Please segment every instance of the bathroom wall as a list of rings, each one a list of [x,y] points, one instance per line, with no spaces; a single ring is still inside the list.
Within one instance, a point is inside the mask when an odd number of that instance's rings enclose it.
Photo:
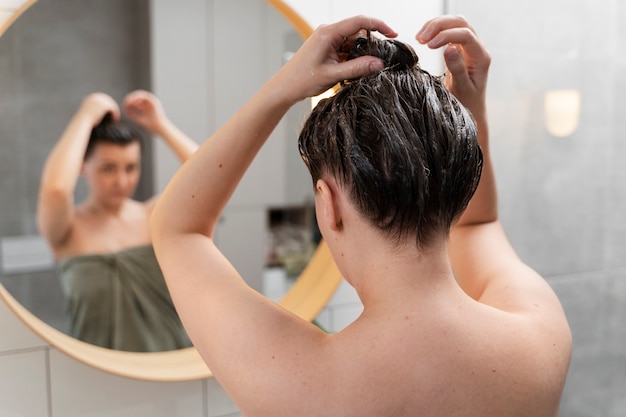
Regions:
[[[561,299],[574,335],[574,354],[561,408],[562,417],[614,417],[626,415],[626,218],[626,164],[626,123],[621,102],[626,86],[620,75],[626,72],[626,58],[619,49],[626,41],[626,29],[619,25],[626,19],[626,5],[614,0],[500,2],[493,0],[447,0],[448,11],[465,15],[488,47],[493,58],[488,96],[493,150],[499,182],[502,222],[522,258],[546,277]],[[215,380],[175,383],[149,383],[116,377],[79,364],[45,344],[24,327],[4,305],[0,303],[0,415],[60,417],[69,416],[235,416],[240,415]],[[554,138],[544,129],[543,98],[546,90],[572,88],[581,90],[582,104],[579,128],[568,138]],[[320,322],[331,330],[339,330],[357,316],[361,308],[351,289],[344,285],[320,317]]]
[[[511,2],[488,0],[449,0],[449,12],[466,16],[492,54],[488,97],[492,144],[499,184],[501,218],[512,241],[523,259],[545,276],[560,297],[572,329],[574,342],[573,358],[561,408],[562,417],[626,416],[626,216],[626,120],[623,116],[624,108],[626,57],[622,48],[626,40],[626,3],[612,0],[530,0]],[[580,124],[570,137],[557,138],[550,135],[544,126],[543,103],[545,92],[557,89],[578,89],[581,94]]]

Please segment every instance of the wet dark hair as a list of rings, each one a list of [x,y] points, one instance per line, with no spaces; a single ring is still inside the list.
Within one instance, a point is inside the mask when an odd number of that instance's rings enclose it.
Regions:
[[[101,122],[92,129],[87,147],[84,156],[84,160],[87,160],[92,153],[95,147],[99,143],[106,143],[115,144],[121,146],[126,146],[137,141],[143,148],[142,131],[130,122],[122,120],[114,121],[111,113],[107,113]]]
[[[482,153],[477,141],[477,130],[471,115],[443,84],[443,77],[433,76],[419,67],[417,55],[410,46],[397,41],[370,38],[368,33],[368,37],[356,39],[348,54],[348,60],[365,55],[375,55],[385,61],[385,69],[378,73],[354,80],[345,81],[335,96],[322,101],[313,109],[302,130],[299,139],[300,153],[311,174],[314,185],[324,174],[332,175],[349,195],[353,203],[364,217],[397,243],[403,243],[407,237],[414,237],[418,246],[428,244],[437,233],[448,233],[452,224],[458,219],[467,206],[479,182],[482,166]]]

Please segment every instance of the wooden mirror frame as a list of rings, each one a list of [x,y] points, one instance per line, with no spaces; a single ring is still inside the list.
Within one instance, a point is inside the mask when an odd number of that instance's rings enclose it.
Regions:
[[[142,353],[118,351],[100,347],[80,341],[53,328],[35,316],[25,308],[0,284],[0,297],[27,327],[53,347],[78,361],[95,368],[112,374],[139,380],[165,382],[188,381],[209,378],[213,376],[195,348],[187,348],[174,351]],[[307,266],[290,289],[278,303],[304,320],[311,321],[315,319],[328,302],[341,282],[342,278],[326,245],[322,240]],[[314,31],[301,16],[281,0],[266,0],[274,7],[291,23],[304,40]],[[19,8],[0,30],[0,36],[26,10],[37,0],[29,0]]]

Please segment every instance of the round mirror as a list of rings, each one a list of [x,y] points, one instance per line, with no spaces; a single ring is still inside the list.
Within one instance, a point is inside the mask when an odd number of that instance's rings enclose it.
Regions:
[[[84,94],[96,89],[113,88],[118,97],[135,88],[150,88],[150,78],[145,76],[150,59],[147,55],[149,26],[147,2],[132,2],[133,13],[114,15],[128,31],[107,31],[105,26],[99,30],[95,22],[82,20],[82,25],[89,25],[89,30],[83,32],[108,41],[104,46],[95,48],[98,58],[122,61],[130,56],[139,55],[139,65],[127,72],[120,69],[106,72],[96,61],[94,70],[102,71],[103,87],[70,85],[76,80],[68,71],[88,71],[89,65],[94,63],[78,59],[78,49],[67,45],[64,53],[57,52],[51,57],[46,42],[62,45],[70,39],[78,40],[85,48],[94,48],[94,38],[81,38],[64,30],[42,33],[27,28],[16,37],[9,33],[1,40],[10,42],[8,48],[20,52],[19,68],[15,62],[0,60],[0,70],[5,74],[19,73],[33,76],[37,84],[12,83],[0,76],[0,105],[14,123],[2,122],[3,137],[15,139],[2,144],[8,150],[1,154],[10,156],[2,167],[16,170],[3,173],[0,193],[16,204],[7,210],[2,209],[2,254],[3,282],[29,267],[28,274],[44,272],[51,262],[45,259],[45,247],[37,236],[34,221],[34,206],[41,165],[51,146],[42,146],[28,133],[32,118],[41,119],[49,128],[46,132],[53,138],[45,138],[46,143],[53,143]],[[33,331],[59,350],[78,360],[102,370],[131,378],[159,381],[175,381],[205,378],[211,375],[194,348],[166,352],[142,353],[121,352],[98,347],[71,338],[58,329],[44,322],[18,300],[17,294],[0,287],[0,295],[9,306]],[[327,249],[322,242],[317,248],[310,262],[280,301],[281,305],[307,320],[313,320],[332,295],[341,278]],[[40,14],[33,7],[33,20],[48,19],[57,14],[67,22],[73,22],[74,8],[79,5],[92,8],[94,13],[107,14],[119,7],[129,7],[128,2],[93,0],[79,3],[71,2],[40,3],[35,7],[55,7]],[[288,8],[282,7],[280,11],[293,23],[298,23],[298,33],[305,36],[312,30]],[[45,65],[29,59],[24,49],[36,45],[35,55],[42,54],[55,59]],[[34,100],[41,91],[37,85],[53,89],[43,97],[45,111],[34,111]],[[149,193],[151,188],[148,180],[138,192]],[[129,42],[126,35],[134,36],[135,41]],[[61,74],[54,75],[54,68],[61,69]],[[19,194],[22,189],[27,190],[25,198]],[[51,296],[51,291],[44,290],[44,296]],[[113,45],[122,46],[122,54]],[[18,186],[17,178],[26,179]]]

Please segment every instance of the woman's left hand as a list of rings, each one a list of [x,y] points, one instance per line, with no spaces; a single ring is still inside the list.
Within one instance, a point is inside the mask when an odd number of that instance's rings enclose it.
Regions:
[[[145,129],[152,133],[158,133],[160,127],[165,119],[165,113],[162,107],[160,100],[150,92],[143,90],[135,90],[127,95],[124,99],[123,106],[126,113],[133,121],[137,123]]]

